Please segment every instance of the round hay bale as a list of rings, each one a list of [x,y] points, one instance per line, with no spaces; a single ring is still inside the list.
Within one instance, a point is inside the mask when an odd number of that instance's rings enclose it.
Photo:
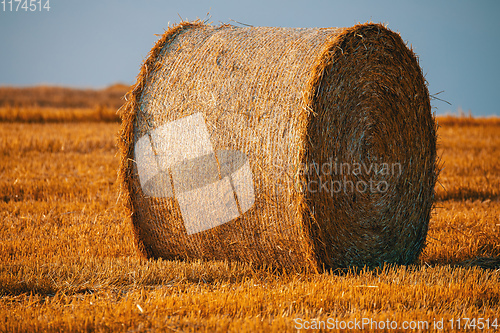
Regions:
[[[151,51],[143,65],[136,84],[126,97],[127,101],[121,109],[122,128],[119,140],[121,151],[121,180],[128,202],[138,248],[149,258],[238,260],[286,268],[330,268],[354,266],[378,266],[384,263],[411,264],[417,259],[424,245],[433,202],[436,177],[436,125],[432,115],[428,91],[416,57],[397,34],[378,24],[363,24],[348,28],[282,28],[218,26],[184,22],[166,31]]]

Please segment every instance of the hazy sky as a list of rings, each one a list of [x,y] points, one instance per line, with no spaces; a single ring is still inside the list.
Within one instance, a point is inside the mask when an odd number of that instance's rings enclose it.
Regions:
[[[318,0],[300,1],[217,1],[106,0],[101,1],[67,0],[50,0],[50,11],[32,12],[11,12],[0,3],[0,84],[21,86],[43,84],[99,88],[118,82],[133,84],[142,62],[158,37],[169,25],[180,21],[179,15],[184,19],[207,18],[208,11],[214,24],[229,23],[233,20],[257,26],[308,27],[344,27],[367,21],[386,23],[391,30],[398,31],[419,56],[421,66],[428,81],[430,94],[445,91],[437,96],[448,101],[453,105],[436,100],[431,102],[437,114],[456,113],[459,107],[466,112],[470,109],[473,115],[500,115],[500,107],[496,98],[500,75],[500,1],[442,1],[438,0],[400,1],[322,1]],[[42,6],[48,0],[41,0]]]

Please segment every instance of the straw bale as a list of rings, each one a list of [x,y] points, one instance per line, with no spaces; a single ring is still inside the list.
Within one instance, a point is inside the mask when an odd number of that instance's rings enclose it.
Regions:
[[[120,175],[139,249],[147,258],[240,260],[277,267],[321,269],[354,266],[378,266],[384,263],[411,264],[417,259],[424,245],[433,202],[436,177],[436,125],[432,115],[427,87],[416,57],[397,34],[378,24],[362,24],[349,28],[285,28],[213,26],[197,22],[184,22],[166,31],[145,60],[137,81],[121,110],[122,126],[119,142],[122,157]]]

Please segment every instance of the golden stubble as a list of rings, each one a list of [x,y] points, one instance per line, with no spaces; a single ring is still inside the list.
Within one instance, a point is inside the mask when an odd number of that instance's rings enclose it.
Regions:
[[[474,318],[497,318],[500,299],[500,205],[499,196],[500,124],[497,120],[438,119],[439,154],[443,167],[436,189],[438,199],[430,223],[426,246],[417,265],[388,267],[379,270],[337,271],[318,274],[302,272],[287,273],[237,262],[205,261],[186,262],[142,259],[134,245],[132,229],[116,182],[119,159],[116,152],[115,139],[120,124],[97,122],[51,123],[1,122],[0,128],[0,331],[145,331],[149,329],[179,331],[255,331],[278,332],[294,330],[295,318],[326,320],[330,318],[341,320],[368,318],[393,321],[426,320],[432,325],[433,319]]]

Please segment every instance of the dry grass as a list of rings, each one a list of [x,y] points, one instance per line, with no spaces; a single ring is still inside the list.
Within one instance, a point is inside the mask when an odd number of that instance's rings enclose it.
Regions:
[[[101,90],[83,89],[75,89],[62,87],[40,86],[19,88],[15,87],[0,87],[0,122],[17,122],[40,123],[69,122],[119,122],[120,120],[115,110],[120,107],[124,101],[123,97],[129,88],[128,86],[121,84],[116,84]]]
[[[107,107],[115,109],[119,108],[123,102],[121,98],[127,91],[129,87],[123,84],[115,84],[104,89],[97,90],[91,89],[77,89],[65,87],[49,86],[18,87],[0,86],[0,107],[32,107],[55,108],[93,108],[97,106]]]
[[[437,188],[438,202],[430,223],[427,246],[417,266],[387,267],[381,270],[337,271],[320,274],[276,272],[235,262],[184,262],[140,259],[133,244],[132,229],[124,213],[115,183],[119,160],[116,154],[115,138],[120,126],[114,123],[58,123],[52,124],[0,123],[0,308],[0,331],[146,331],[150,329],[172,331],[293,331],[296,318],[324,320],[331,318],[341,320],[368,318],[379,321],[388,319],[398,322],[417,320],[428,321],[431,329],[434,319],[444,318],[445,328],[450,328],[449,318],[497,318],[500,301],[500,260],[475,259],[479,257],[500,258],[500,150],[500,123],[496,121],[463,120],[444,122],[439,119],[440,150],[445,168],[441,173]],[[476,265],[494,267],[487,270]]]
[[[119,118],[115,109],[107,107],[99,106],[88,108],[65,108],[43,107],[13,107],[8,106],[4,107],[0,107],[0,122],[16,122],[39,123],[72,122],[80,122],[84,121],[89,122],[119,122]]]

